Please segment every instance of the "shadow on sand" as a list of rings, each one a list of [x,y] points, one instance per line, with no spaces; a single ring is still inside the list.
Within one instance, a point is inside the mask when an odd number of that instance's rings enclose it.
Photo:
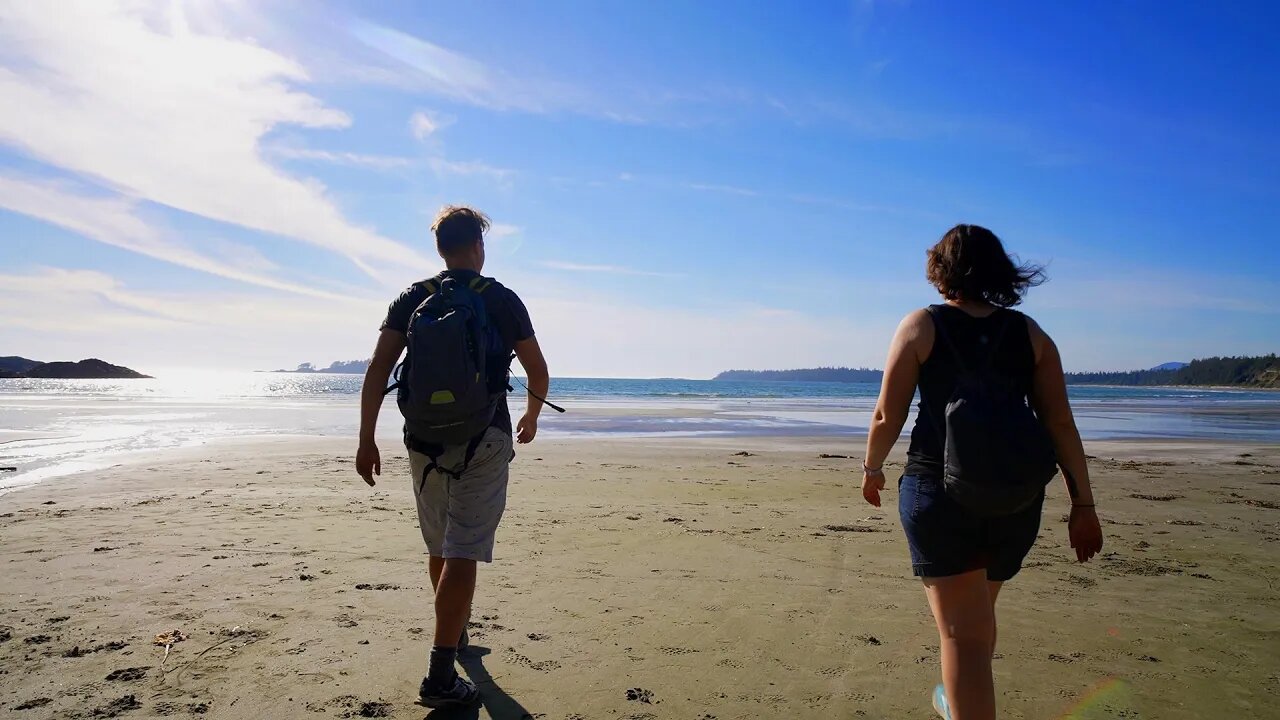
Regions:
[[[534,716],[516,700],[506,693],[497,683],[484,666],[483,658],[492,652],[489,648],[473,645],[459,655],[458,660],[468,678],[477,685],[480,695],[480,705],[476,707],[455,709],[441,709],[432,711],[426,716],[428,720],[478,720],[482,708],[492,720],[531,720]]]

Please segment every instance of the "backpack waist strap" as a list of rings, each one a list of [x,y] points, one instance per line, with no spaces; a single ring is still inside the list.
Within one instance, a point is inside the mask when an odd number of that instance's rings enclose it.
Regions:
[[[429,475],[433,472],[438,472],[454,480],[459,480],[466,471],[474,457],[488,430],[488,429],[475,436],[467,443],[461,467],[456,469],[447,468],[439,464],[439,460],[445,451],[445,447],[437,444],[424,443],[406,432],[404,438],[407,449],[425,455],[429,461],[425,467],[415,490],[415,496],[420,495]]]

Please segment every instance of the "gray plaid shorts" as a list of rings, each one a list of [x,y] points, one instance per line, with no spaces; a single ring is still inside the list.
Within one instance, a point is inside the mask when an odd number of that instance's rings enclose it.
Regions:
[[[496,532],[505,508],[510,463],[513,458],[513,440],[510,434],[491,427],[485,433],[470,463],[459,479],[435,469],[423,478],[423,472],[432,462],[427,455],[410,450],[409,456],[419,524],[430,556],[467,559],[492,563]],[[466,445],[448,446],[438,459],[438,464],[455,472],[462,467],[466,450]]]

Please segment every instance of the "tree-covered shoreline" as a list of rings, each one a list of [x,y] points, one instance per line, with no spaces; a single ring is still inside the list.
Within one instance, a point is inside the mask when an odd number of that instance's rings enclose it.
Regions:
[[[1163,367],[1149,370],[1067,373],[1067,384],[1084,385],[1155,386],[1205,386],[1271,388],[1280,388],[1280,357],[1271,354],[1257,357],[1214,357],[1194,360],[1182,367]],[[768,381],[878,383],[882,381],[883,371],[869,368],[821,367],[815,368],[780,370],[731,370],[720,373],[712,379],[719,381]]]
[[[819,368],[780,370],[731,370],[720,373],[712,380],[723,381],[779,381],[812,382],[880,383],[883,371],[865,368],[823,367]]]
[[[1206,386],[1280,388],[1280,359],[1274,354],[1264,356],[1250,357],[1216,357],[1194,360],[1183,368],[1111,372],[1067,373],[1067,384],[1119,385],[1136,386]]]

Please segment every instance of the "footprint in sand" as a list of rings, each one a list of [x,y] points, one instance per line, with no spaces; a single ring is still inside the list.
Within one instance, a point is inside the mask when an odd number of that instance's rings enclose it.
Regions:
[[[141,708],[142,704],[138,701],[134,695],[130,694],[116,699],[91,711],[88,717],[97,718],[112,718],[117,717],[127,712]]]
[[[666,655],[673,656],[692,654],[700,652],[700,650],[696,649],[680,647],[673,647],[668,646],[660,648],[660,652]]]
[[[638,702],[648,704],[655,704],[656,700],[654,693],[649,690],[641,688],[631,688],[626,691],[625,696],[628,701]]]
[[[191,703],[184,705],[167,702],[163,702],[153,706],[153,712],[158,715],[165,716],[180,714],[186,714],[199,716],[208,713],[210,708],[209,704],[204,702]]]
[[[529,658],[515,651],[514,648],[508,648],[505,654],[508,661],[541,672],[546,672],[560,668],[560,663],[556,661],[548,661],[534,662]]]
[[[147,668],[143,667],[129,667],[131,668],[118,669],[113,671],[107,675],[105,679],[112,682],[130,682],[140,680],[146,676],[147,672]]]

